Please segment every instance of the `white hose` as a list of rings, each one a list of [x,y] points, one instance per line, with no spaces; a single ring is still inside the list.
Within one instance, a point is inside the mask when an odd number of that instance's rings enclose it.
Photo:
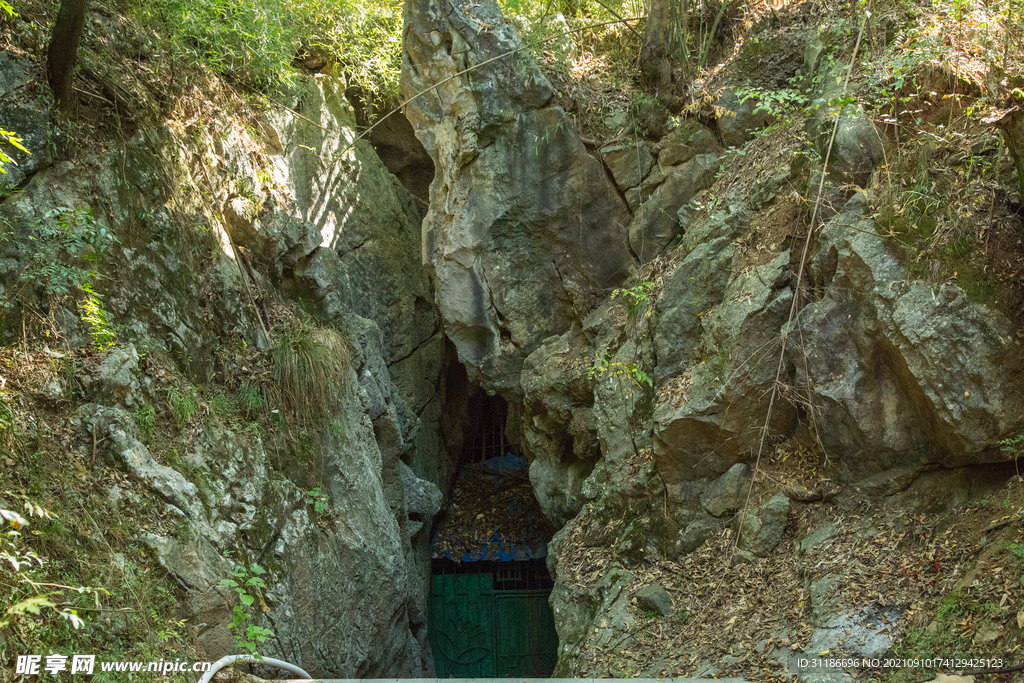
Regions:
[[[241,654],[243,655],[232,655],[226,656],[214,662],[210,669],[203,674],[198,683],[209,683],[215,673],[221,669],[234,663],[240,661],[263,664],[274,666],[303,677],[307,679],[313,679],[310,675],[300,668],[284,661],[268,657],[264,657],[257,659],[251,655]]]

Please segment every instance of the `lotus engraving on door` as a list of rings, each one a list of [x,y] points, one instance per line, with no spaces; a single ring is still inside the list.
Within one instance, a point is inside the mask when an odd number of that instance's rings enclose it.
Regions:
[[[469,666],[479,662],[490,654],[491,648],[487,640],[486,630],[480,626],[475,626],[467,620],[457,619],[450,619],[447,628],[440,631],[438,645],[444,655],[453,666]]]

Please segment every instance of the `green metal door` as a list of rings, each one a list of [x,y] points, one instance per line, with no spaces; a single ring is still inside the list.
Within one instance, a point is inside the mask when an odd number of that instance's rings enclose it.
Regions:
[[[441,678],[481,678],[496,677],[496,668],[492,577],[490,573],[433,575],[431,585],[431,640],[435,661],[436,677]]]
[[[491,572],[434,575],[431,582],[430,631],[437,678],[549,677],[556,663],[558,641],[546,590],[494,590]]]
[[[523,591],[503,591],[495,594],[495,602],[497,625],[497,677],[549,677],[557,662],[557,635],[548,601],[548,591],[527,590]]]

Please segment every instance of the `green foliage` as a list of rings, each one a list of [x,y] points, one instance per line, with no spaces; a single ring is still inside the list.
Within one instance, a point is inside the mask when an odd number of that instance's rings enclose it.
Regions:
[[[829,54],[813,79],[800,72],[787,80],[788,87],[773,88],[745,87],[736,90],[742,104],[750,100],[757,101],[753,113],[766,112],[778,121],[789,123],[795,115],[806,116],[823,107],[833,108],[832,116],[837,116],[843,107],[856,102],[855,98],[847,96],[837,96],[827,99],[821,96],[812,98],[813,94],[822,90],[823,80],[835,77],[837,87],[841,81],[841,77],[835,76],[835,59]],[[776,129],[773,125],[767,129],[763,129],[758,133],[765,134]]]
[[[157,635],[158,639],[162,642],[166,642],[172,640],[182,639],[185,634],[184,627],[188,619],[181,619],[179,620],[172,620],[168,622],[165,628],[158,630]]]
[[[630,288],[615,289],[612,293],[611,300],[622,299],[626,302],[629,316],[633,318],[648,318],[650,315],[651,294],[654,287],[654,283],[649,281],[644,281]]]
[[[262,86],[287,75],[287,67],[298,48],[295,38],[282,21],[286,14],[287,4],[279,0],[251,3],[234,0],[156,0],[136,5],[136,15],[147,23],[161,25],[170,37],[168,47],[180,57],[187,56],[216,70],[245,78]]]
[[[194,388],[190,387],[174,387],[168,390],[167,400],[172,412],[179,427],[186,425],[198,414],[199,408],[199,398]]]
[[[9,627],[12,623],[28,619],[45,619],[48,609],[75,629],[80,629],[84,623],[77,611],[59,599],[67,592],[80,594],[110,594],[105,589],[81,586],[67,586],[51,583],[43,584],[32,580],[29,575],[46,567],[47,561],[31,550],[26,549],[19,541],[21,535],[20,530],[29,525],[29,521],[16,512],[0,508],[0,579],[10,587],[18,586],[20,590],[10,591],[0,599],[0,607],[4,610],[0,618],[0,630]],[[27,515],[41,520],[54,519],[53,513],[25,499],[23,505]],[[44,586],[49,590],[42,594],[37,590]],[[26,591],[32,594],[21,598]]]
[[[231,405],[226,396],[222,393],[217,393],[209,401],[210,407],[218,417],[223,418],[227,416],[231,413]]]
[[[315,327],[303,321],[279,333],[271,352],[272,370],[275,390],[291,415],[301,424],[307,424],[332,411],[342,388],[350,366],[350,354],[346,341],[333,329]]]
[[[261,656],[257,650],[258,646],[274,635],[271,630],[250,623],[253,615],[249,612],[258,597],[262,605],[263,603],[259,590],[267,588],[262,576],[267,573],[259,564],[252,564],[247,568],[243,565],[236,565],[231,572],[231,578],[221,579],[221,585],[233,589],[239,597],[239,604],[234,606],[232,620],[229,626],[236,638],[236,646],[246,650],[258,660]]]
[[[1007,550],[1019,559],[1024,560],[1024,544],[1020,543],[1009,542],[1005,544],[1006,551]]]
[[[155,424],[155,411],[153,405],[145,404],[132,413],[143,436],[147,440],[152,438]]]
[[[328,495],[319,487],[305,493],[306,505],[312,505],[315,513],[324,513],[328,508]]]
[[[973,630],[962,628],[965,622],[979,625],[999,616],[999,607],[993,603],[982,603],[968,587],[951,591],[940,603],[935,616],[935,627],[909,631],[901,644],[895,651],[898,657],[924,658],[969,656],[973,645],[971,638]]]
[[[117,336],[108,324],[106,313],[102,305],[100,295],[94,291],[91,283],[85,282],[81,287],[85,296],[78,304],[81,319],[89,326],[89,331],[94,344],[98,350],[102,351],[116,344]]]
[[[604,377],[609,377],[618,383],[623,380],[629,385],[641,389],[645,386],[653,389],[653,380],[638,364],[634,363],[627,364],[604,357],[599,354],[595,356],[593,364],[587,371],[588,379],[598,379]]]
[[[341,66],[351,83],[360,86],[369,99],[381,102],[398,94],[402,49],[402,0],[290,0],[290,8],[297,20],[303,49],[309,52],[323,54]]]
[[[4,141],[18,149],[26,153],[30,153],[25,147],[21,145],[22,138],[17,137],[16,133],[0,128],[0,142]],[[9,163],[15,163],[4,151],[0,146],[0,174],[6,174],[5,165]],[[9,4],[0,0],[0,10],[6,11],[10,16],[17,16]]]
[[[60,207],[49,211],[27,233],[27,239],[18,243],[18,248],[27,264],[8,291],[0,295],[0,310],[24,300],[29,288],[39,290],[55,302],[67,298],[75,288],[82,290],[85,296],[78,306],[83,318],[90,326],[94,342],[102,349],[114,342],[114,336],[106,322],[106,316],[97,293],[92,289],[92,282],[102,277],[94,268],[118,241],[114,235],[98,225],[91,208]]]
[[[803,109],[811,104],[810,98],[800,90],[795,88],[767,89],[763,88],[747,87],[738,90],[737,94],[742,104],[753,98],[757,103],[753,113],[766,112],[775,118],[779,118],[794,109]]]
[[[899,115],[916,95],[918,89],[917,76],[928,61],[944,61],[946,50],[937,35],[916,27],[910,27],[892,42],[885,53],[863,63],[865,80],[863,87],[866,103],[882,114],[883,123],[899,124]]]
[[[234,0],[156,0],[135,5],[136,18],[161,28],[169,49],[180,57],[187,58],[264,89],[292,80],[294,60],[311,56],[339,64],[352,85],[359,85],[366,92],[381,99],[397,95],[401,53],[401,1],[397,0],[270,0],[258,3]]]
[[[1003,440],[999,442],[1003,451],[1011,454],[1016,459],[1023,455],[1024,455],[1024,432],[1013,437]]]
[[[18,421],[12,405],[9,393],[0,389],[0,446],[13,453],[17,438]]]

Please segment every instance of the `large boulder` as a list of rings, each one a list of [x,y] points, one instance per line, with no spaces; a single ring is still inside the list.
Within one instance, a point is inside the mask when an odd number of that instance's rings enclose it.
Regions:
[[[696,121],[689,121],[674,129],[658,143],[660,150],[658,157],[659,166],[665,167],[685,163],[697,155],[708,154],[721,154],[721,149],[716,138],[712,132]]]
[[[740,513],[737,547],[759,557],[765,557],[778,546],[782,539],[787,522],[790,503],[789,498],[783,494],[777,494],[758,509]]]
[[[441,312],[447,332],[475,383],[510,394],[516,392],[523,361],[544,339],[561,332],[604,297],[606,289],[623,281],[631,261],[625,234],[629,213],[598,160],[589,155],[561,109],[550,105],[554,92],[549,82],[521,49],[523,45],[514,26],[506,24],[495,2],[470,3],[459,0],[410,0],[405,6],[403,94],[431,93],[409,103],[405,112],[435,164],[436,174],[430,190],[430,207],[423,224],[423,258],[436,281]]]
[[[722,475],[707,486],[701,494],[701,504],[708,513],[717,518],[740,509],[745,504],[750,485],[750,467],[744,463],[737,463]]]
[[[756,131],[772,123],[776,119],[767,109],[761,108],[758,98],[742,96],[735,88],[727,88],[715,104],[717,114],[716,121],[720,138],[726,147],[739,147],[752,138]]]
[[[612,175],[618,187],[623,191],[639,186],[641,182],[649,173],[653,164],[653,158],[646,142],[639,141],[628,143],[618,143],[604,147],[600,150],[602,158]]]
[[[932,464],[956,466],[1007,459],[998,442],[1024,430],[1024,393],[1021,354],[1004,316],[971,300],[953,284],[934,287],[911,281],[866,214],[866,202],[858,195],[824,228],[812,264],[813,279],[827,290],[824,297],[803,309],[800,318],[801,349],[791,349],[798,386],[809,386],[817,423],[829,426],[818,433],[826,452],[839,461],[849,476],[862,476],[897,467],[920,467]]]
[[[824,115],[818,116],[814,140],[816,153],[824,160],[828,156],[828,171],[830,179],[838,183],[866,187],[874,168],[885,160],[881,134],[867,117],[862,107],[858,105],[848,105],[842,108],[841,117],[836,127],[836,117],[841,115],[837,108],[825,108]]]

